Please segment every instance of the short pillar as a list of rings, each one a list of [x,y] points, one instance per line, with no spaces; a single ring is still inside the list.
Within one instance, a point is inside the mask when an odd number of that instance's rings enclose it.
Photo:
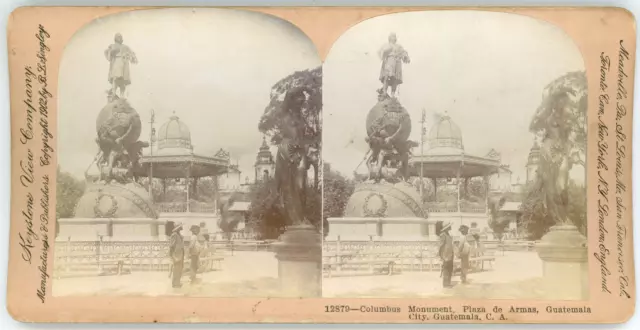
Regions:
[[[156,241],[158,240],[159,236],[159,228],[158,223],[154,220],[152,220],[150,224],[150,236],[151,240]]]
[[[274,244],[278,261],[278,269],[281,292],[284,297],[319,297],[321,294],[321,255],[322,257],[321,244],[322,236],[313,225],[294,225],[289,227],[281,237],[279,242]]]
[[[588,299],[588,266],[587,239],[572,225],[557,225],[550,228],[550,230],[536,245],[536,249],[539,256],[543,262],[543,280],[545,288],[545,299],[560,300],[583,300]]]
[[[429,221],[427,227],[428,225],[428,236],[429,240],[437,240],[438,238],[438,236],[436,234],[436,222],[434,221]]]

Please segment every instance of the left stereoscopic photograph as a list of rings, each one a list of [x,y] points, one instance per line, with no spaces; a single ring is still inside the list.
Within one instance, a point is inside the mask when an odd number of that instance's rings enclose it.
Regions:
[[[321,232],[321,175],[318,164],[321,147],[322,74],[321,61],[311,40],[294,25],[273,16],[241,10],[172,8],[134,11],[99,18],[79,30],[66,46],[60,65],[58,109],[58,153],[55,254],[52,292],[54,296],[154,296],[255,297],[320,296]]]

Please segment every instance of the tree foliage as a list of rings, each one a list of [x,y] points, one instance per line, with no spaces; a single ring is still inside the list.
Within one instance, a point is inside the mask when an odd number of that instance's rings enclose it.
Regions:
[[[57,170],[56,185],[56,219],[73,217],[77,203],[83,194],[85,189],[85,181],[74,178],[71,174],[63,171],[58,166]]]
[[[283,103],[285,97],[288,91],[294,88],[304,87],[309,91],[306,102],[301,110],[303,119],[305,122],[304,138],[307,144],[315,144],[319,147],[321,143],[322,96],[322,67],[311,70],[298,71],[286,77],[279,81],[271,88],[270,101],[266,107],[258,125],[259,131],[269,136],[273,144],[279,144],[283,137],[282,128],[284,124]]]
[[[489,215],[488,225],[491,229],[496,237],[501,240],[504,233],[508,227],[511,220],[509,216],[500,210],[504,205],[508,199],[503,196],[499,198],[490,198],[488,203]]]
[[[279,194],[275,188],[275,179],[271,178],[268,180],[260,182],[253,186],[249,194],[250,201],[251,201],[248,218],[249,226],[259,233],[260,239],[276,239],[283,233],[286,228],[285,216],[280,203],[280,198]],[[304,212],[307,219],[315,226],[319,229],[321,225],[321,214],[322,200],[321,187],[318,189],[309,188]]]
[[[540,239],[553,225],[566,220],[576,225],[581,232],[586,235],[586,192],[584,186],[577,184],[570,179],[564,191],[557,191],[556,182],[559,170],[557,162],[552,157],[567,155],[566,170],[570,171],[575,165],[584,165],[586,153],[586,146],[587,84],[585,71],[567,73],[551,82],[543,92],[543,99],[532,120],[530,127],[530,131],[543,140],[543,151],[548,155],[540,158],[537,174],[533,182],[525,187],[524,198],[521,208],[522,214],[522,221],[529,239]],[[547,141],[554,144],[550,146],[544,145]]]
[[[570,167],[574,165],[584,165],[586,153],[587,135],[587,120],[588,90],[586,74],[584,71],[570,72],[557,78],[547,85],[543,91],[543,99],[536,111],[530,125],[530,131],[544,140],[546,136],[544,134],[550,130],[550,125],[555,124],[553,128],[560,131],[559,135],[565,137],[568,141],[566,148],[571,157],[571,162]],[[562,111],[554,111],[557,109],[562,109]]]
[[[249,208],[249,224],[259,235],[261,239],[277,239],[284,230],[285,226],[284,216],[282,215],[278,206],[279,199],[278,195],[274,193],[275,182],[271,179],[264,181],[260,181],[253,186],[250,192],[251,204]]]
[[[218,201],[218,205],[220,216],[218,219],[217,224],[220,229],[225,235],[229,239],[231,238],[231,234],[235,231],[239,223],[243,220],[239,214],[232,214],[229,210],[233,205],[236,201],[241,201],[241,193],[234,193],[228,196],[220,197]]]
[[[323,165],[323,202],[323,214],[324,234],[328,234],[328,223],[327,219],[331,217],[342,217],[347,203],[355,188],[355,182],[352,180],[347,178],[338,172],[331,169],[331,165],[325,162]]]
[[[522,213],[522,221],[527,239],[534,240],[538,240],[548,232],[549,228],[556,224],[556,221],[544,206],[544,202],[533,183],[526,186],[524,191],[525,197],[520,209]],[[571,181],[568,188],[568,194],[569,198],[568,205],[568,218],[578,229],[583,235],[587,235],[586,190],[584,186]]]

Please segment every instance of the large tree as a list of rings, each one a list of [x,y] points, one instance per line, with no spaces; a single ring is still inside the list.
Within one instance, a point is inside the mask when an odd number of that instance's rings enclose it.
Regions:
[[[275,83],[271,89],[270,102],[266,107],[258,125],[258,130],[269,137],[272,144],[280,145],[285,138],[285,134],[291,134],[288,125],[293,125],[286,120],[291,118],[291,105],[286,102],[290,91],[303,90],[305,95],[304,101],[296,105],[296,127],[301,129],[300,134],[293,143],[303,146],[309,152],[303,155],[314,170],[313,187],[303,188],[304,196],[301,210],[304,214],[304,218],[319,229],[322,224],[321,212],[322,198],[320,182],[320,161],[319,156],[322,145],[322,66],[315,69],[295,72]],[[279,187],[283,173],[275,173],[276,180],[269,180],[260,184],[253,189],[251,196],[251,206],[249,216],[253,226],[261,232],[265,238],[276,238],[288,225],[287,221],[289,217],[281,202],[292,196],[282,196]]]
[[[525,196],[521,207],[523,224],[527,230],[530,239],[540,239],[552,225],[563,223],[574,223],[585,235],[583,219],[586,215],[586,209],[583,205],[584,187],[573,182],[568,175],[575,166],[584,166],[586,149],[587,84],[585,71],[568,73],[554,80],[544,89],[542,101],[531,122],[530,131],[542,141],[541,154],[535,179],[525,190]]]

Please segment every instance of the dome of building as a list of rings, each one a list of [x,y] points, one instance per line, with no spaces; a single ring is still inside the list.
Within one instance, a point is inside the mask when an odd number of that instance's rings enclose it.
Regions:
[[[171,148],[181,148],[192,149],[190,131],[186,124],[179,120],[179,117],[173,115],[169,120],[160,127],[157,138],[158,140],[158,149]]]
[[[439,122],[432,126],[428,135],[428,141],[429,149],[444,148],[464,149],[461,130],[451,119],[448,115],[445,115],[440,118]]]

